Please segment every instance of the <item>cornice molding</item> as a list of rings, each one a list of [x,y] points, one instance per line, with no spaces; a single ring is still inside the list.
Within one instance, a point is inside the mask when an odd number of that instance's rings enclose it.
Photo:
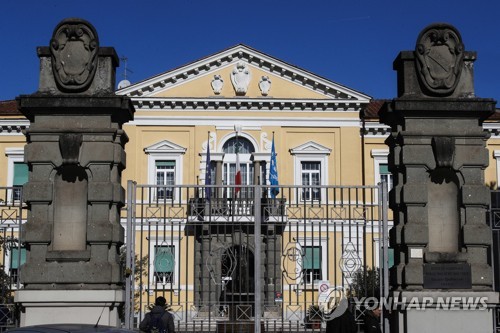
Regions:
[[[132,102],[135,108],[141,110],[181,110],[185,111],[196,110],[237,110],[260,111],[320,111],[340,112],[344,111],[353,112],[359,112],[367,102],[362,102],[351,100],[339,100],[323,99],[319,100],[289,99],[270,99],[248,98],[149,98],[132,98]]]
[[[369,123],[365,122],[365,126],[361,128],[361,134],[367,137],[386,137],[390,134],[391,130],[390,126],[385,125],[377,122],[371,122]]]
[[[371,97],[336,83],[313,74],[309,72],[257,51],[243,45],[237,45],[237,46],[207,57],[195,62],[132,85],[118,91],[117,95],[126,95],[132,97],[137,97],[150,95],[168,89],[185,81],[201,76],[205,75],[218,69],[233,65],[240,61],[244,61],[250,65],[260,68],[268,72],[324,94],[330,98],[343,100],[364,101],[369,101]]]
[[[24,130],[29,127],[29,121],[25,119],[26,120],[20,119],[17,119],[13,120],[0,120],[0,135],[15,135],[22,134],[23,130]]]
[[[295,117],[239,117],[236,119],[232,116],[188,116],[184,115],[180,116],[164,115],[159,116],[141,115],[134,114],[134,120],[126,124],[128,126],[215,126],[234,126],[235,122],[241,124],[243,128],[270,126],[278,126],[283,127],[287,126],[304,127],[351,127],[360,128],[360,119],[351,118]]]
[[[483,123],[483,129],[489,133],[490,134],[490,138],[495,139],[500,139],[500,123]]]

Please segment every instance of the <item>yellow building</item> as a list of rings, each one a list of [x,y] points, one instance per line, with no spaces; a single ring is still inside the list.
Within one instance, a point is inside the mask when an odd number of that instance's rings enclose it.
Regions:
[[[354,292],[372,294],[379,286],[361,287],[356,273],[366,267],[379,269],[387,259],[381,251],[384,201],[383,190],[377,183],[385,181],[391,189],[392,180],[387,168],[388,147],[383,143],[390,130],[378,121],[378,112],[384,101],[372,101],[371,97],[246,46],[238,45],[132,85],[122,82],[116,94],[130,96],[136,109],[134,120],[123,127],[131,140],[126,144],[127,166],[123,173],[123,187],[129,190],[123,221],[125,227],[133,225],[135,232],[128,234],[127,244],[133,243],[138,262],[135,268],[142,273],[135,282],[137,315],[140,319],[155,296],[164,295],[172,306],[178,325],[202,325],[206,320],[253,316],[255,300],[261,299],[263,316],[274,325],[298,325],[303,322],[310,305],[316,305],[321,286],[341,286]],[[0,102],[0,186],[5,188],[0,195],[2,216],[19,201],[21,195],[10,187],[26,182],[27,170],[23,160],[24,137],[21,130],[30,125],[16,110],[15,102]],[[498,122],[493,119],[484,126],[492,135],[487,146],[491,152],[485,182],[498,184],[500,147]],[[271,152],[274,139],[280,193],[273,199],[270,183]],[[260,261],[261,278],[255,275],[255,261]],[[238,168],[241,172],[241,185],[234,185]],[[262,295],[256,296],[254,285],[258,279]],[[5,262],[7,270],[16,270],[18,265]],[[257,217],[262,229],[255,238]],[[137,184],[126,184],[131,179]]]

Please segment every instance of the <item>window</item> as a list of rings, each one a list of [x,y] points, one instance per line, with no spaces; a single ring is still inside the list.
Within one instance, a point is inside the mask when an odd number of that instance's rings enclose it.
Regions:
[[[22,194],[21,196],[22,191],[20,187],[28,181],[28,166],[24,162],[24,148],[5,148],[5,154],[7,157],[7,187],[18,187],[13,190],[9,190],[7,193],[7,202],[17,201],[21,200]]]
[[[15,187],[13,191],[13,200],[16,201],[21,200],[22,192],[22,187],[27,181],[28,183],[28,166],[26,163],[20,162],[14,162],[14,173],[13,186]]]
[[[304,200],[319,201],[326,198],[326,191],[327,190],[312,186],[323,185],[328,185],[329,173],[329,165],[328,160],[332,150],[320,144],[313,141],[310,141],[289,150],[293,157],[294,163],[294,185],[301,185],[310,186],[312,187],[304,189],[296,194],[301,198],[297,198],[294,200]]]
[[[187,149],[167,140],[163,140],[155,144],[144,149],[145,152],[148,156],[148,184],[161,185],[165,187],[160,187],[155,191],[150,194],[150,200],[180,199],[175,196],[181,192],[179,190],[167,186],[181,185],[183,177],[183,156]]]
[[[222,150],[224,154],[223,179],[223,183],[227,185],[235,185],[236,163],[236,151],[238,155],[241,173],[242,185],[253,185],[254,166],[251,160],[251,154],[255,152],[254,146],[250,140],[241,136],[233,137],[227,140],[223,145]],[[249,198],[253,197],[253,188],[241,188],[240,198]],[[228,188],[227,197],[231,197],[234,192],[234,188]]]
[[[304,246],[303,249],[304,258],[303,260],[304,276],[304,280],[306,284],[311,284],[318,280],[322,280],[322,246]]]
[[[155,166],[156,164],[156,185],[167,186],[171,186],[175,185],[175,161],[156,161]],[[158,187],[156,195],[157,195],[156,199],[159,200],[174,199],[174,191],[173,187]]]
[[[174,280],[175,274],[175,246],[171,245],[160,245],[156,246],[155,245],[154,274],[155,282],[158,284],[172,284],[176,281]]]
[[[374,162],[374,184],[376,185],[384,181],[386,182],[387,186],[387,191],[391,190],[393,186],[393,179],[392,175],[388,169],[388,157],[389,151],[386,149],[372,149],[371,154],[373,158]],[[378,193],[376,193],[374,199],[378,201]]]
[[[252,163],[248,162],[244,163],[244,164],[240,162],[241,177],[242,179],[242,185],[253,185],[253,179],[254,167]],[[224,184],[233,185],[235,184],[236,163],[224,163]],[[251,198],[253,195],[253,188],[241,188],[240,198]],[[232,197],[231,196],[234,191],[235,190],[230,188],[228,193],[228,197]]]
[[[301,185],[308,186],[315,186],[321,184],[321,173],[320,175],[321,163],[319,162],[301,162],[301,167],[302,181]],[[321,192],[319,187],[315,187],[302,188],[302,200],[308,200],[319,201],[321,197]]]
[[[26,261],[26,248],[22,247],[21,248],[21,256],[19,256],[19,248],[16,247],[11,249],[10,272],[9,272],[12,279],[12,283],[15,284],[17,283],[19,275],[19,269],[20,265],[23,265]]]
[[[392,175],[389,171],[388,168],[388,164],[384,163],[380,163],[382,164],[379,164],[379,170],[380,180],[381,182],[385,182],[387,185],[387,189],[389,192],[392,188],[393,184],[393,180]]]

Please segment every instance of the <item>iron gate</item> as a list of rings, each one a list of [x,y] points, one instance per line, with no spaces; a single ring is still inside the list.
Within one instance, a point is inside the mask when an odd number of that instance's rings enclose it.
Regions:
[[[500,292],[500,191],[496,190],[491,191],[491,200],[489,220],[489,224],[492,230],[492,238],[493,242],[491,255],[492,261],[494,281],[494,289],[496,292]],[[500,305],[497,305],[495,309],[494,316],[494,333],[500,333]]]
[[[26,220],[27,209],[22,199],[22,187],[18,186],[12,187],[0,187],[0,288],[0,332],[19,326],[19,309],[14,303],[14,292],[20,288],[20,267],[24,263],[26,254],[24,246],[20,237],[22,225]]]
[[[172,186],[138,185],[130,181],[128,187],[126,259],[128,277],[127,282],[126,327],[137,327],[157,296],[165,297],[174,316],[177,332],[208,332],[319,331],[325,328],[325,319],[332,308],[331,300],[347,304],[358,325],[362,323],[364,308],[356,304],[348,304],[345,300],[354,297],[373,297],[388,296],[387,264],[388,260],[387,239],[387,191],[384,184],[375,187],[311,186],[280,186],[279,196],[272,198],[269,186]]]

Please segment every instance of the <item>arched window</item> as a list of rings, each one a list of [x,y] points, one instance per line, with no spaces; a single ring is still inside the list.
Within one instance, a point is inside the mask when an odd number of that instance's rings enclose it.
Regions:
[[[242,185],[253,185],[253,180],[254,168],[251,160],[251,154],[256,151],[253,145],[247,138],[245,138],[240,136],[234,137],[225,142],[223,146],[224,157],[223,176],[223,184],[231,185],[235,185],[236,167],[236,154],[238,152],[242,179]],[[242,198],[250,198],[253,194],[252,189],[242,188],[240,196]],[[234,189],[228,189],[227,196],[232,198],[232,193],[234,193]]]
[[[236,150],[237,146],[239,148],[238,152],[241,154],[250,154],[256,151],[253,145],[248,139],[241,137],[234,137],[226,141],[226,142],[223,146],[223,152],[227,154],[236,154]]]

